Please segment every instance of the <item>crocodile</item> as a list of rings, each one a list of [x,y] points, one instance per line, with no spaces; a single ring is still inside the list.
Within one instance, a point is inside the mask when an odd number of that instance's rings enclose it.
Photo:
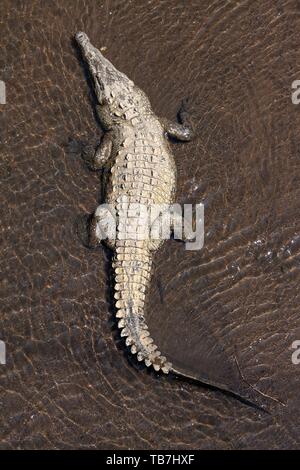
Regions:
[[[90,224],[90,239],[97,243],[103,241],[114,251],[113,264],[115,275],[114,294],[118,326],[121,330],[121,336],[126,338],[126,344],[139,361],[144,361],[146,365],[167,374],[172,370],[172,364],[161,353],[151,337],[145,319],[144,310],[146,291],[150,281],[153,252],[161,246],[164,238],[157,239],[120,236],[121,229],[120,214],[122,213],[122,226],[129,227],[131,235],[141,230],[141,221],[130,209],[135,203],[148,207],[156,205],[168,207],[175,202],[176,182],[176,167],[174,159],[167,137],[175,138],[181,141],[189,141],[193,136],[193,130],[184,102],[179,113],[181,122],[170,122],[156,116],[145,93],[140,89],[123,73],[117,70],[107,58],[93,46],[85,33],[79,31],[75,37],[90,73],[97,102],[96,108],[98,117],[105,132],[100,143],[96,148],[90,145],[83,148],[83,157],[92,169],[96,170],[106,167],[106,202],[112,210],[110,215],[116,217],[116,237],[103,240],[103,235],[106,231],[109,216],[100,206],[96,210]],[[182,239],[189,239],[190,234],[184,233]],[[193,232],[191,227],[185,231]]]
[[[156,116],[145,93],[139,88],[123,73],[116,69],[113,65],[98,49],[93,46],[85,33],[79,31],[74,37],[88,68],[97,104],[95,106],[97,115],[104,133],[100,143],[96,146],[89,144],[80,146],[81,155],[91,169],[95,170],[104,169],[107,206],[103,209],[103,204],[96,209],[89,222],[89,245],[95,246],[103,242],[113,251],[114,289],[116,316],[121,337],[125,338],[126,345],[139,361],[143,361],[146,365],[166,374],[170,373],[208,385],[229,393],[247,404],[266,411],[253,394],[282,403],[280,401],[261,392],[249,384],[242,374],[237,362],[239,379],[235,379],[234,387],[211,380],[206,375],[191,374],[178,365],[174,366],[159,350],[150,335],[144,313],[146,292],[150,282],[153,253],[160,248],[166,237],[136,237],[132,234],[139,234],[142,226],[141,219],[132,208],[135,204],[150,207],[158,205],[168,208],[175,202],[176,186],[176,166],[169,140],[188,142],[194,137],[194,131],[185,99],[178,114],[179,122],[173,122]],[[191,219],[189,224],[185,219],[182,240],[189,241],[195,237],[195,219]],[[178,223],[182,224],[181,212],[173,214],[173,226],[168,226],[171,232]],[[109,228],[114,219],[116,231],[114,236],[110,235]],[[158,222],[154,217],[152,224]],[[235,386],[242,392],[236,392]]]

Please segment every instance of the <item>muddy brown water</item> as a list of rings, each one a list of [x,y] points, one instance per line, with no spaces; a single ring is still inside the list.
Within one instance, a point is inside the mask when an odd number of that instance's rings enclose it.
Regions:
[[[0,334],[7,347],[7,365],[0,365],[1,448],[173,449],[300,448],[300,408],[299,387],[300,365],[292,364],[292,343],[300,338],[299,284],[300,252],[300,107],[291,103],[291,82],[300,78],[300,7],[297,1],[147,1],[1,1],[1,38],[0,79],[6,83],[7,105],[1,105],[1,217],[2,233],[1,256],[1,313]],[[88,250],[80,244],[74,229],[77,216],[94,211],[100,193],[99,176],[88,171],[79,159],[67,153],[65,145],[69,138],[89,138],[102,134],[94,118],[90,91],[71,36],[78,30],[85,31],[97,47],[103,47],[108,58],[146,91],[157,114],[173,119],[183,97],[189,97],[197,127],[197,137],[192,143],[172,145],[178,168],[178,202],[205,202],[205,243],[202,251],[189,252],[179,243],[168,241],[155,257],[155,268],[147,305],[148,326],[161,350],[184,368],[225,381],[232,379],[226,368],[235,354],[247,380],[262,392],[285,401],[285,407],[269,402],[270,414],[260,412],[220,392],[173,378],[162,377],[138,367],[128,356],[114,326],[109,275],[109,254],[102,250]],[[235,377],[234,386],[239,387],[239,380]]]

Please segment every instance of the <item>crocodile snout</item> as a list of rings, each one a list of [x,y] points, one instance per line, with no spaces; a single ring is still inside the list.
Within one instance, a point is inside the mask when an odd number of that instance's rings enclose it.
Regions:
[[[76,41],[80,44],[84,44],[84,43],[89,41],[89,39],[86,33],[82,32],[77,32],[75,36]]]

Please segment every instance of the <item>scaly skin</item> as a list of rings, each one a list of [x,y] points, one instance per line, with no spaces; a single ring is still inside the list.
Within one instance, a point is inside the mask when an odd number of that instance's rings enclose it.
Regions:
[[[167,374],[171,371],[178,375],[195,379],[231,393],[245,402],[260,409],[264,409],[255,401],[249,400],[249,392],[261,393],[243,379],[243,394],[236,393],[225,385],[202,378],[191,376],[179,367],[174,368],[168,360],[162,356],[150,335],[144,316],[145,295],[151,276],[152,252],[160,247],[164,240],[136,236],[142,232],[143,225],[139,216],[134,209],[134,204],[143,204],[148,210],[155,205],[169,205],[174,202],[176,186],[176,169],[174,159],[166,137],[170,136],[182,141],[189,141],[193,134],[184,105],[179,114],[181,123],[172,123],[158,118],[154,113],[147,97],[127,76],[117,70],[90,42],[85,33],[77,33],[76,38],[93,81],[95,93],[98,103],[96,107],[102,127],[106,132],[99,146],[95,149],[89,145],[82,148],[82,155],[92,169],[106,167],[107,181],[106,202],[110,205],[106,212],[100,205],[96,210],[90,225],[90,242],[97,245],[108,234],[108,223],[114,213],[116,228],[116,235],[105,240],[106,244],[114,251],[115,291],[118,325],[121,330],[121,336],[126,337],[126,345],[131,347],[131,352],[137,355],[138,360]],[[188,240],[194,236],[193,227],[184,226],[183,240]],[[268,397],[274,401],[278,400]]]
[[[155,116],[151,114],[143,115],[141,109],[138,116],[134,118],[134,125],[131,120],[126,120],[126,124],[122,124],[119,129],[121,143],[118,147],[115,161],[111,168],[112,178],[110,191],[107,195],[107,200],[116,210],[118,217],[122,204],[122,196],[126,196],[129,208],[131,203],[140,203],[148,206],[163,203],[170,204],[173,200],[176,177],[176,172],[173,157],[167,146],[164,136],[164,130]],[[157,370],[161,369],[167,373],[171,366],[160,353],[150,337],[144,316],[145,291],[150,280],[152,259],[151,251],[156,247],[151,240],[121,240],[117,239],[115,245],[115,255],[113,266],[116,274],[115,281],[117,316],[120,320],[118,324],[121,329],[121,336],[126,336],[126,344],[131,346],[131,353],[137,353],[138,360],[144,360],[147,366],[151,365]],[[127,211],[125,218],[126,222],[134,232],[138,229],[139,219]]]
[[[173,156],[166,137],[166,132],[182,140],[190,140],[192,131],[186,126],[175,123],[167,124],[157,118],[153,111],[146,95],[123,74],[116,70],[112,64],[95,48],[91,44],[85,33],[77,33],[76,38],[93,80],[98,103],[97,110],[103,128],[107,131],[101,144],[96,151],[90,148],[85,151],[85,158],[95,170],[105,164],[110,174],[107,184],[106,202],[114,209],[117,217],[117,238],[106,241],[114,251],[115,291],[118,325],[121,330],[121,336],[126,337],[126,345],[131,347],[131,352],[147,365],[168,374],[172,366],[161,354],[150,336],[144,315],[145,294],[151,278],[152,251],[158,249],[164,240],[137,239],[122,236],[123,227],[120,223],[120,211],[126,209],[122,214],[125,225],[135,233],[141,221],[132,211],[132,204],[139,203],[149,207],[155,204],[164,204],[169,205],[174,202],[176,186],[176,168]],[[92,225],[95,241],[100,240],[105,224],[100,212],[96,210]]]

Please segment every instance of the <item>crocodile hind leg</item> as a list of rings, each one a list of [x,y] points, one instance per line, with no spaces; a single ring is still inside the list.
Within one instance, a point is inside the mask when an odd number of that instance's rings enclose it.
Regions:
[[[188,111],[188,105],[187,107],[188,99],[184,99],[178,113],[178,118],[179,122],[175,122],[164,120],[163,121],[164,126],[165,130],[169,137],[174,138],[177,140],[185,142],[192,140],[194,136],[194,127]]]
[[[111,249],[115,247],[116,236],[117,226],[117,220],[115,212],[113,208],[108,204],[99,205],[95,212],[92,220],[90,229],[93,236],[96,244],[103,243]]]
[[[166,239],[171,237],[171,235],[177,240],[185,242],[194,242],[195,238],[199,239],[200,232],[202,227],[200,224],[203,219],[203,207],[200,203],[196,209],[196,213],[192,213],[188,214],[188,210],[185,208],[184,218],[181,206],[179,204],[175,204],[169,208],[167,208],[158,215],[151,223],[149,248],[152,250],[158,249]]]

